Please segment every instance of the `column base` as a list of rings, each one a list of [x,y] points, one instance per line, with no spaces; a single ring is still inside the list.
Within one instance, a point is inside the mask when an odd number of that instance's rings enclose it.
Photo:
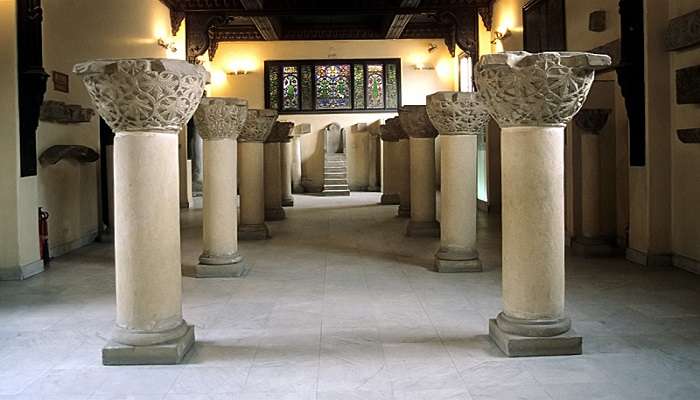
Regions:
[[[504,331],[499,327],[496,319],[490,319],[489,324],[489,335],[491,339],[499,348],[503,353],[509,357],[555,356],[568,355],[577,355],[582,354],[582,337],[576,334],[572,329],[560,335],[545,337],[531,337],[512,334]]]
[[[377,192],[381,191],[381,188],[378,186],[368,186],[367,191],[372,192]]]
[[[187,328],[182,336],[164,343],[158,344],[140,346],[126,345],[112,340],[108,342],[102,350],[102,361],[104,366],[117,365],[163,365],[176,364],[180,363],[193,345],[195,341],[194,326],[187,324]]]
[[[384,205],[399,205],[400,203],[400,198],[398,194],[395,194],[391,193],[393,194],[383,194],[381,198],[380,203]]]
[[[305,190],[304,188],[305,187],[300,184],[294,184],[292,187],[292,193],[297,194],[303,194]]]
[[[609,241],[602,238],[575,237],[571,242],[571,246],[573,254],[585,257],[607,257],[615,255],[617,252],[615,247]]]
[[[229,256],[207,256],[203,255],[199,257],[200,263],[194,267],[194,277],[199,278],[221,278],[242,277],[247,271],[247,266],[243,261],[243,257],[236,253],[235,255]]]
[[[281,202],[282,203],[282,207],[293,207],[294,205],[294,198],[292,197],[288,197],[290,198],[283,198]]]
[[[433,237],[440,238],[440,225],[437,221],[421,222],[410,220],[407,226],[406,235],[410,237]]]
[[[239,225],[238,230],[238,239],[246,241],[255,240],[265,240],[271,238],[269,227],[264,223],[260,224],[255,224]]]
[[[452,251],[445,249],[440,249],[435,256],[435,268],[437,272],[446,273],[483,272],[482,263],[478,257],[478,253],[474,252],[470,254],[466,252]]]
[[[286,214],[283,208],[279,207],[280,208],[266,208],[265,211],[265,220],[268,221],[277,221],[286,219]]]
[[[44,271],[44,261],[40,259],[28,264],[15,266],[10,268],[0,268],[0,281],[19,281],[27,279]]]
[[[401,205],[398,210],[397,216],[403,218],[410,218],[411,214],[411,210],[410,207],[406,207],[402,208]]]

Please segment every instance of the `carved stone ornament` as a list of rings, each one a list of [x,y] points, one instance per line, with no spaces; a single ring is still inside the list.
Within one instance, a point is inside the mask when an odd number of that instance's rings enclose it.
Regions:
[[[581,108],[592,85],[595,70],[603,69],[611,65],[610,56],[587,53],[558,52],[548,52],[532,54],[525,52],[506,52],[495,54],[484,55],[476,67],[476,83],[490,113],[502,128],[518,126],[564,127]]]
[[[678,105],[687,104],[700,104],[700,65],[684,68],[676,70],[676,101]]]
[[[404,129],[399,117],[394,117],[386,120],[386,125],[388,128],[397,139],[398,140],[407,139],[410,137]]]
[[[380,125],[380,137],[382,141],[389,142],[398,142],[399,140],[398,136],[386,125]]]
[[[209,74],[203,67],[194,65],[181,60],[157,59],[126,59],[122,60],[99,60],[76,64],[73,72],[81,77],[99,113],[114,132],[142,131],[163,131],[176,134],[192,116],[197,108],[203,95],[205,82],[209,80]]]
[[[426,110],[426,106],[422,105],[408,105],[400,108],[398,112],[399,114],[399,119],[404,131],[412,138],[435,138],[438,134],[437,130],[432,124],[429,118]]]
[[[371,136],[380,136],[381,132],[380,133],[381,120],[377,120],[368,125],[368,131]]]
[[[574,118],[574,123],[583,131],[590,134],[599,134],[606,124],[611,111],[610,109],[582,109]]]
[[[228,139],[236,139],[244,123],[247,116],[247,100],[238,98],[203,98],[194,116],[198,134],[205,140]]]
[[[474,92],[470,93],[464,92],[438,92],[426,97],[427,107],[427,113],[432,123],[437,129],[441,135],[452,135],[483,134],[486,125],[491,118],[479,94]]]
[[[700,9],[699,9],[687,14],[674,18],[669,21],[669,24],[665,39],[666,49],[669,51],[675,51],[700,44]]]
[[[99,154],[91,148],[80,145],[54,145],[44,151],[39,158],[40,164],[45,167],[56,163],[63,159],[73,159],[80,163],[91,163],[97,161],[99,158]]]
[[[685,129],[677,130],[677,135],[679,140],[683,143],[689,144],[692,143],[700,143],[700,127],[695,129]]]
[[[68,104],[58,101],[44,101],[40,110],[40,119],[41,121],[65,124],[80,123],[90,122],[95,113],[94,109],[88,108],[83,108],[82,106],[73,104]]]
[[[294,122],[282,122],[276,121],[272,127],[271,134],[267,137],[266,143],[285,143],[290,142],[293,134],[294,128]]]
[[[246,123],[238,137],[238,142],[265,142],[268,137],[271,133],[272,128],[278,116],[278,112],[270,109],[249,109],[247,115]]]
[[[296,136],[300,136],[311,132],[311,125],[308,123],[301,123],[303,124],[299,124],[295,125],[294,132],[292,133]]]

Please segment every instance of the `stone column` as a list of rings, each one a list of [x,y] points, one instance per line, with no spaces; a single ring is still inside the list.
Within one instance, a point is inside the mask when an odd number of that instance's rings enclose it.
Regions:
[[[203,252],[199,258],[199,263],[195,268],[195,276],[199,278],[216,277],[239,277],[246,271],[243,259],[238,252],[237,219],[237,137],[247,115],[247,100],[235,98],[204,98],[194,116],[198,132],[204,141],[203,152]]]
[[[378,170],[379,172],[380,146],[380,129],[381,121],[377,120],[368,126],[369,137],[368,138],[368,158],[369,162],[368,169],[368,186],[367,190],[371,192],[376,192],[381,191]]]
[[[264,197],[265,211],[265,221],[272,221],[282,220],[286,218],[286,214],[282,206],[282,181],[281,172],[282,168],[281,155],[281,142],[290,135],[294,125],[290,122],[275,122],[272,128],[272,132],[268,137],[264,145],[264,179],[265,193]]]
[[[564,247],[565,243],[564,216],[564,128],[581,108],[593,81],[595,69],[610,65],[610,57],[583,53],[545,53],[508,52],[483,56],[476,69],[477,84],[490,113],[502,128],[502,255],[503,312],[490,321],[490,337],[508,356],[536,356],[581,354],[583,339],[571,330],[571,321],[565,313]]]
[[[292,193],[304,193],[304,188],[302,184],[302,148],[301,146],[302,136],[311,132],[311,126],[307,123],[295,125],[294,134],[292,141]]]
[[[477,93],[453,92],[439,92],[426,97],[427,111],[431,121],[440,134],[441,148],[441,173],[442,187],[440,207],[441,213],[441,247],[435,257],[435,267],[438,272],[480,272],[482,268],[477,249],[477,234],[476,230],[477,216],[477,138],[491,118]]]
[[[288,135],[280,137],[281,167],[281,203],[283,207],[293,207],[294,203],[294,199],[292,195],[292,169],[293,155],[292,138],[294,127],[293,123],[289,122],[291,125]]]
[[[614,251],[610,241],[602,237],[601,232],[600,220],[601,216],[600,211],[600,133],[607,123],[610,109],[583,109],[574,118],[575,125],[581,129],[581,200],[581,225],[572,243],[572,250],[577,254],[587,256],[604,256],[611,255]]]
[[[387,120],[387,125],[394,133],[398,141],[396,152],[396,170],[395,175],[397,183],[399,195],[399,202],[398,217],[407,218],[411,217],[411,182],[410,171],[411,165],[409,136],[404,130],[400,123],[399,118],[395,117]]]
[[[400,204],[398,181],[396,178],[398,172],[397,165],[399,161],[398,146],[398,138],[393,130],[386,125],[380,125],[380,136],[383,143],[383,157],[382,180],[382,189],[381,204],[388,205],[396,205]]]
[[[399,119],[404,131],[408,134],[410,147],[410,184],[411,214],[405,235],[413,237],[440,237],[440,226],[436,219],[436,193],[435,138],[438,133],[429,120],[425,106],[419,105],[403,106],[399,111]]]
[[[366,123],[357,123],[346,129],[344,137],[346,141],[347,169],[347,173],[348,183],[350,191],[361,191],[366,192],[369,186],[368,181],[369,159],[368,152],[369,146],[368,141],[369,137],[368,126]]]
[[[194,342],[194,328],[182,319],[182,296],[178,167],[178,133],[194,113],[202,97],[208,74],[204,68],[177,60],[153,59],[103,60],[77,64],[73,69],[82,79],[99,113],[116,134],[114,141],[115,250],[116,296],[116,328],[102,352],[104,365],[152,364],[172,364],[180,362]]]
[[[238,138],[239,150],[239,170],[240,182],[239,186],[240,202],[240,224],[238,228],[239,240],[263,240],[271,237],[269,229],[265,222],[264,156],[264,142],[271,133],[272,127],[278,116],[277,111],[264,109],[266,110],[248,110],[246,122]]]

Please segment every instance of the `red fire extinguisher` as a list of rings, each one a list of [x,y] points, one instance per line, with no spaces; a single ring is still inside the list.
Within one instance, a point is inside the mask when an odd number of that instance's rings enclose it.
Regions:
[[[38,210],[39,220],[39,228],[40,250],[41,258],[43,259],[45,267],[49,265],[50,259],[48,237],[48,225],[49,213],[45,211],[41,206]]]

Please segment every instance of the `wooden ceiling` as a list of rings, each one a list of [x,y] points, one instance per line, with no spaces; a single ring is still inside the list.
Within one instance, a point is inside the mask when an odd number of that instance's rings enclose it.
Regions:
[[[172,32],[176,34],[179,30],[183,20],[186,21],[187,59],[192,62],[208,51],[210,59],[214,59],[219,43],[227,41],[381,39],[443,38],[453,56],[458,48],[473,55],[477,56],[478,14],[482,17],[487,29],[491,30],[492,0],[329,0],[325,1],[313,0],[160,0],[170,8]]]

